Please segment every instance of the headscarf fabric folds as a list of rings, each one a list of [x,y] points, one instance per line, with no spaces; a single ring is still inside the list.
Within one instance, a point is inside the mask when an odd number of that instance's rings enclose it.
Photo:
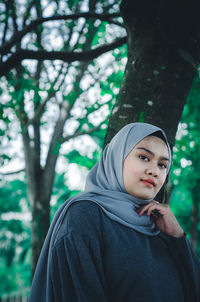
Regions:
[[[48,287],[49,255],[52,247],[53,247],[56,235],[62,223],[66,216],[67,211],[72,204],[76,202],[80,202],[85,200],[93,202],[100,206],[104,213],[111,219],[121,224],[145,235],[154,236],[159,233],[150,217],[146,215],[140,217],[137,213],[136,210],[142,205],[148,204],[152,199],[148,200],[139,199],[128,194],[125,189],[123,182],[123,161],[132,149],[144,138],[157,132],[159,132],[166,144],[169,152],[170,163],[171,161],[171,151],[164,131],[161,129],[153,125],[145,123],[131,123],[122,128],[113,138],[109,144],[105,148],[99,161],[89,172],[87,178],[84,192],[78,194],[67,200],[57,212],[54,218],[46,238],[38,263],[32,285],[32,291],[40,293],[40,286],[43,297],[38,294],[38,297],[34,296],[35,301],[48,301],[48,294],[49,290],[44,290],[44,287]],[[30,295],[29,302],[33,302]],[[39,279],[41,282],[37,283]]]

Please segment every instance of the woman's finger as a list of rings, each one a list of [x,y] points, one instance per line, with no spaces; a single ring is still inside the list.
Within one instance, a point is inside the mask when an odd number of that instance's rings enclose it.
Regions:
[[[157,204],[152,204],[154,205],[151,205],[148,209],[146,214],[149,216],[151,215],[154,210],[155,213],[155,211],[159,212],[160,216],[161,215],[164,213],[161,214],[161,213],[163,210],[164,209]]]
[[[147,213],[147,215],[151,215],[152,211],[156,211],[159,212],[160,215],[164,215],[164,213],[166,210],[166,209],[165,205],[160,204],[160,203],[155,201],[151,201],[149,204],[141,208],[142,209],[138,211],[138,213],[141,217],[146,211]]]
[[[137,212],[140,216],[144,214],[144,212],[146,212],[150,206],[151,206],[153,201],[150,202],[150,203],[144,206],[141,206],[138,210],[137,208]]]

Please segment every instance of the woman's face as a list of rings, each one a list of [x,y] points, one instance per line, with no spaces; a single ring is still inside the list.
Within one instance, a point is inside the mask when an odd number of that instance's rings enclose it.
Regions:
[[[138,198],[143,199],[150,199],[154,197],[159,191],[164,183],[167,175],[167,168],[169,164],[169,154],[167,146],[163,140],[155,136],[147,136],[138,143],[132,150],[125,159],[123,163],[123,180],[126,191],[131,195]]]

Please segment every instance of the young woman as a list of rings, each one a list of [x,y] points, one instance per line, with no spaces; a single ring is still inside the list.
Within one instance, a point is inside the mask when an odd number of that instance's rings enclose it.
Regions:
[[[157,127],[144,123],[132,123],[122,128],[106,147],[99,162],[92,168],[87,177],[85,191],[69,199],[57,212],[52,223],[42,250],[33,281],[29,302],[167,302],[171,301],[182,302],[200,302],[200,264],[185,235],[168,205],[157,202],[154,198],[165,182],[171,164],[171,152],[164,131]]]

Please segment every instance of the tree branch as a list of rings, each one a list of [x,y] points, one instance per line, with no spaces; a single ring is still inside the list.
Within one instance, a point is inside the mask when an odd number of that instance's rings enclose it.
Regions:
[[[30,14],[30,12],[34,4],[34,2],[33,1],[29,1],[31,2],[26,5],[28,5],[24,13],[23,20],[23,27],[27,26],[26,25],[27,20]]]
[[[54,97],[57,91],[59,91],[60,88],[64,81],[65,77],[63,77],[63,79],[58,88],[55,91],[54,87],[56,84],[61,74],[64,67],[64,62],[61,67],[57,77],[56,78],[52,84],[48,76],[48,72],[46,71],[49,84],[50,82],[51,84],[51,88],[49,89],[49,93],[47,97],[44,99],[42,101],[36,110],[32,119],[29,119],[27,123],[26,124],[24,129],[27,130],[29,126],[30,125],[34,123],[37,119],[40,119],[44,111],[46,105],[49,101],[50,100]]]
[[[91,128],[86,131],[83,132],[79,131],[75,132],[73,135],[69,135],[63,138],[61,143],[63,144],[64,143],[70,140],[71,139],[73,139],[83,135],[89,135],[94,132],[98,130],[101,126],[101,125],[105,123],[105,121],[104,121],[102,122],[97,126],[92,128]]]
[[[37,119],[36,117],[33,123],[34,135],[33,139],[34,143],[33,151],[35,172],[35,177],[39,180],[41,173],[41,165],[40,161],[41,157],[41,142],[40,121],[40,116],[38,115]],[[34,81],[37,87],[37,82],[38,84],[41,76],[43,62],[39,61],[37,62],[36,71],[34,77]],[[39,92],[36,88],[34,98],[34,116],[40,106],[41,98],[39,94]],[[40,50],[43,50],[42,43],[41,44],[42,27],[38,27],[36,31],[36,39],[38,46]],[[37,7],[36,5],[37,18],[39,18],[42,16],[42,12],[41,7],[39,4]]]
[[[14,30],[17,31],[18,31],[17,21],[16,10],[16,4],[14,1],[10,7],[11,9],[11,15],[13,23]]]
[[[199,68],[200,62],[186,51],[182,49],[178,49],[178,53],[181,57],[181,58],[192,66],[193,66],[194,69],[199,70]]]
[[[0,172],[0,175],[3,176],[7,176],[22,173],[20,172],[25,172],[25,168],[15,171],[7,172],[3,173],[5,172]]]
[[[55,167],[61,145],[62,134],[63,132],[63,128],[68,117],[70,109],[70,106],[68,102],[63,102],[60,110],[60,114],[56,124],[52,138],[50,143],[48,152],[46,162],[44,169],[44,173],[43,175],[44,179],[44,183],[46,183],[46,186],[47,194],[49,194],[49,199],[51,194],[51,189],[53,184],[55,169]]]
[[[76,20],[80,18],[91,19],[91,18],[112,23],[112,18],[115,18],[121,16],[120,13],[110,14],[87,13],[75,13],[77,14],[66,15],[54,16],[43,18],[37,18],[39,19],[33,21],[27,26],[20,31],[17,31],[13,36],[11,40],[6,43],[1,47],[0,48],[0,53],[3,54],[7,54],[11,48],[13,46],[22,39],[25,35],[33,30],[39,25],[46,22],[64,20],[64,21],[69,20]]]
[[[94,49],[86,51],[80,52],[66,52],[62,51],[58,52],[54,51],[50,52],[41,50],[41,51],[20,50],[18,51],[14,54],[9,57],[6,62],[1,62],[0,65],[0,76],[6,75],[11,69],[16,67],[20,64],[22,60],[26,59],[39,60],[37,61],[52,60],[62,60],[66,62],[82,61],[86,61],[94,59],[104,53],[114,49],[126,43],[127,39],[127,36],[117,39],[113,42],[112,43],[97,47]]]

